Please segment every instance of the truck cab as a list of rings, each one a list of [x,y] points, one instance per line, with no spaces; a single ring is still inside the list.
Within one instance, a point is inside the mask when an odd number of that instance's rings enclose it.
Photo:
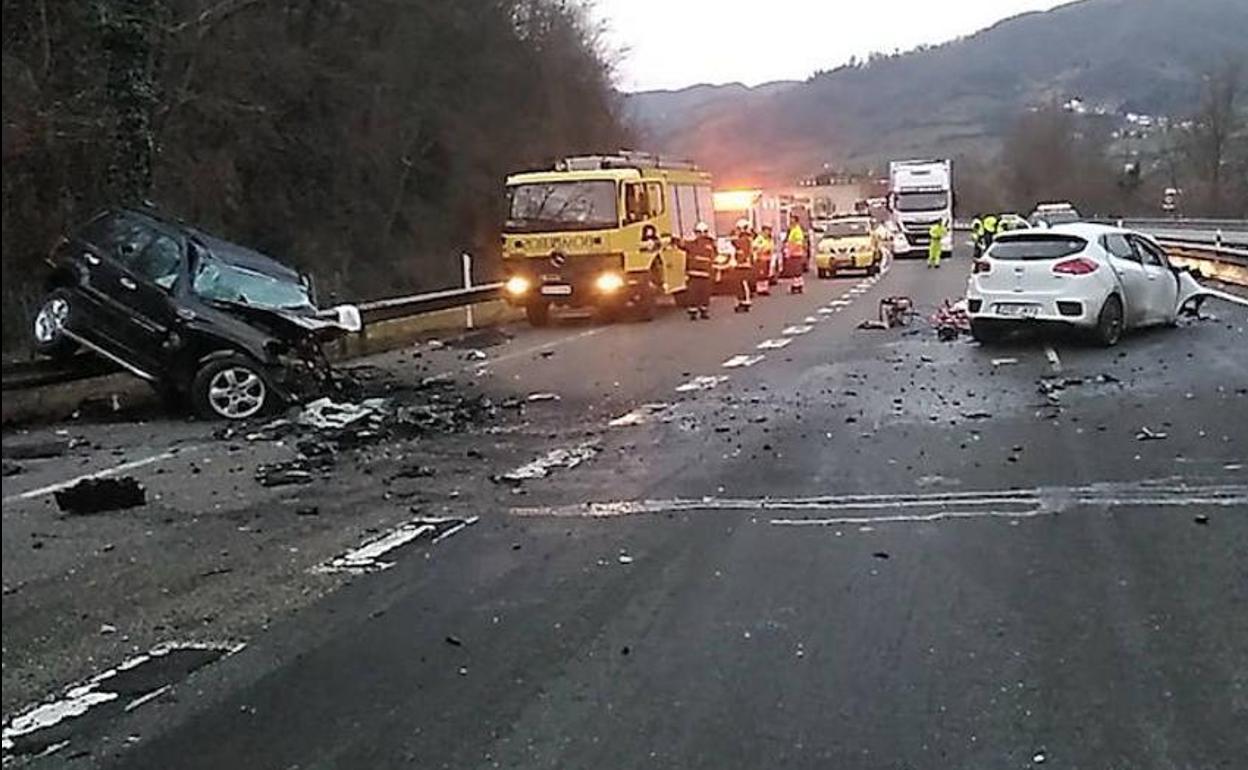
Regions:
[[[502,249],[505,278],[504,296],[512,305],[524,307],[532,325],[546,325],[552,306],[596,309],[608,316],[625,307],[633,307],[643,319],[652,316],[657,299],[671,294],[679,300],[685,289],[685,255],[672,238],[690,238],[698,221],[713,221],[710,176],[690,163],[667,160],[654,155],[625,151],[618,155],[572,157],[560,162],[553,170],[515,174],[507,178],[507,213],[503,228]]]
[[[938,221],[944,221],[948,230],[941,243],[943,257],[951,257],[953,245],[952,224],[953,219],[952,164],[947,160],[914,160],[910,161],[895,161],[890,164],[890,183],[889,206],[894,224],[893,254],[901,259],[907,256],[926,256],[930,245],[930,227]]]

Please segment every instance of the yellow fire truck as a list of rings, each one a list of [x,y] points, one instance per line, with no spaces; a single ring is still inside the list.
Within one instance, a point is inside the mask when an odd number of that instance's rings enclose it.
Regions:
[[[505,278],[504,296],[511,304],[524,307],[530,323],[536,327],[549,323],[551,306],[596,308],[607,318],[629,307],[642,319],[652,319],[657,299],[670,294],[681,305],[685,289],[685,254],[672,242],[673,238],[692,238],[697,222],[714,223],[711,177],[691,163],[670,160],[646,153],[624,151],[618,154],[570,157],[558,163],[554,170],[515,174],[507,179],[507,217],[503,228],[502,249]]]

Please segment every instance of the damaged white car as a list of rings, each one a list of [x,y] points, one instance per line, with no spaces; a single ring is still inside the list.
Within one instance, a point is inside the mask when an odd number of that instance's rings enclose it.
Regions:
[[[980,342],[993,342],[1019,328],[1046,325],[1073,327],[1088,331],[1097,342],[1108,347],[1116,344],[1125,330],[1153,325],[1174,325],[1182,312],[1195,310],[1211,292],[1200,285],[1189,272],[1171,265],[1164,249],[1148,235],[1109,226],[1079,223],[1045,229],[1013,232],[1000,235],[982,257],[974,261],[966,297],[972,334]]]

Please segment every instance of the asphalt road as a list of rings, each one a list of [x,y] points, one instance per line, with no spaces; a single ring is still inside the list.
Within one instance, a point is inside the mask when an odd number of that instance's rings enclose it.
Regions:
[[[4,485],[4,699],[6,720],[43,696],[168,639],[231,640],[246,647],[173,682],[155,698],[66,730],[63,747],[14,761],[36,767],[237,768],[492,767],[1237,768],[1248,750],[1248,309],[1216,302],[1210,318],[1131,336],[1109,351],[1067,337],[1026,339],[996,348],[938,340],[922,317],[905,330],[858,330],[883,295],[910,295],[926,318],[941,299],[962,293],[967,262],[963,257],[936,271],[901,262],[877,282],[809,280],[806,295],[765,297],[750,315],[734,315],[721,297],[712,323],[690,323],[673,310],[653,322],[604,326],[582,321],[479,338],[483,355],[428,345],[371,362],[411,382],[441,371],[495,400],[556,393],[451,433],[361,447],[308,487],[260,488],[249,476],[255,464],[290,456],[292,447],[271,440],[213,439],[211,427],[170,421],[53,426],[5,443],[66,432],[86,443],[65,457],[33,462]],[[43,487],[121,461],[159,497],[145,508],[90,517],[59,517]],[[420,514],[476,522],[435,543],[426,537],[387,553],[390,569],[358,575],[318,575],[315,566]],[[499,478],[536,460],[572,456],[582,461],[521,482]],[[427,479],[396,474],[415,461],[428,466]]]

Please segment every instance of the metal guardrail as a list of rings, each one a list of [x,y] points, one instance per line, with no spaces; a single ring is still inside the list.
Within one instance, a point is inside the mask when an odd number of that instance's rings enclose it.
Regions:
[[[445,310],[464,307],[497,299],[501,296],[502,283],[492,283],[479,286],[443,290],[421,294],[365,302],[358,305],[364,325]],[[103,376],[120,372],[120,368],[111,362],[89,353],[82,353],[61,361],[44,359],[3,363],[3,391],[15,391]]]

